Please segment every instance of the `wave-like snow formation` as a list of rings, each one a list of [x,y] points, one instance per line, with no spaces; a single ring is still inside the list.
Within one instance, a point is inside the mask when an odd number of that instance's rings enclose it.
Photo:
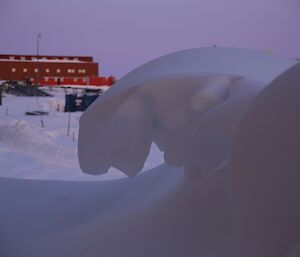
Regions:
[[[141,171],[144,163],[149,153],[150,147],[152,142],[156,143],[163,152],[166,163],[176,166],[183,166],[189,175],[193,170],[212,171],[227,160],[232,136],[242,114],[247,106],[263,86],[260,82],[234,76],[217,75],[183,76],[168,78],[163,78],[149,82],[131,89],[112,100],[103,104],[95,105],[82,116],[79,143],[79,158],[82,169],[87,172],[94,173],[104,173],[111,167],[115,167],[131,177]]]
[[[259,92],[273,79],[294,62],[254,51],[228,48],[204,48],[183,51],[161,57],[140,67],[117,82],[117,84],[87,110],[80,119],[79,150],[79,163],[84,172],[94,174],[105,173],[111,167],[115,167],[131,177],[141,171],[152,142],[156,143],[163,152],[166,163],[185,168],[186,174],[203,173],[213,171],[227,162],[230,151],[232,138],[238,123],[247,107]]]
[[[300,166],[298,155],[300,123],[298,112],[300,93],[298,85],[300,80],[300,67],[290,60],[254,51],[219,47],[188,50],[161,57],[140,67],[120,80],[85,112],[80,120],[79,153],[80,164],[84,172],[95,174],[105,173],[112,166],[133,177],[111,181],[79,182],[34,181],[0,179],[0,197],[2,204],[0,215],[0,253],[7,257],[51,256],[66,257],[121,257],[180,257],[185,256],[196,257],[292,257],[299,255],[299,236],[300,212],[297,200],[300,193],[297,172]],[[135,176],[142,168],[153,141],[164,153],[165,164]]]

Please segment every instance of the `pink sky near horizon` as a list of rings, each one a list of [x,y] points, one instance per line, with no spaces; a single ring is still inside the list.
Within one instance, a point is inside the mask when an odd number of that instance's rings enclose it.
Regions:
[[[152,59],[168,53],[184,49],[216,45],[221,46],[230,46],[257,49],[272,49],[274,53],[288,57],[300,57],[300,0],[197,0],[154,0],[150,1],[134,0],[42,0],[0,0],[0,32],[1,38],[0,53],[36,54],[36,35],[42,31],[41,48],[41,55],[92,55],[100,64],[100,75],[115,75],[119,78],[131,70]]]

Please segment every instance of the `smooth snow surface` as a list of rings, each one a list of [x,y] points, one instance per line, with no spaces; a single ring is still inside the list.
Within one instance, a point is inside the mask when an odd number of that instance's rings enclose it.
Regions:
[[[300,118],[299,114],[300,106],[300,63],[280,76],[274,81],[257,97],[242,121],[237,132],[234,144],[231,164],[233,175],[233,188],[237,203],[240,232],[240,257],[264,256],[280,257],[285,256],[300,256],[300,208],[299,204],[300,190],[300,160],[299,156],[300,142]]]
[[[41,256],[46,257],[75,257],[84,256],[95,257],[108,256],[113,257],[126,256],[130,257],[149,256],[169,257],[174,256],[231,256],[233,236],[233,225],[232,212],[230,199],[226,185],[226,173],[220,173],[216,176],[200,181],[191,181],[186,179],[182,170],[164,165],[133,178],[125,178],[120,180],[92,182],[68,182],[36,181],[4,179],[0,179],[0,197],[3,209],[0,214],[2,256],[9,257]],[[8,196],[7,191],[12,192]]]

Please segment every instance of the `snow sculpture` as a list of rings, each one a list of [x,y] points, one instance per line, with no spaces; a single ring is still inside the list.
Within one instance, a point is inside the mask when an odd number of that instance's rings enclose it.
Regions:
[[[156,143],[163,152],[166,163],[180,167],[184,167],[186,173],[192,176],[215,171],[227,165],[234,133],[238,123],[248,105],[262,89],[278,75],[291,66],[295,62],[264,53],[250,50],[214,47],[188,50],[175,53],[161,57],[138,68],[119,80],[116,85],[94,103],[82,116],[80,122],[79,145],[79,160],[82,170],[87,173],[94,174],[104,173],[112,166],[131,176],[136,175],[142,168],[149,151],[152,142]]]

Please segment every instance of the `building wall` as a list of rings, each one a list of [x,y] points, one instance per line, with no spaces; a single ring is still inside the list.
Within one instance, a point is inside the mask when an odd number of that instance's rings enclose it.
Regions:
[[[99,77],[99,72],[98,63],[93,62],[93,58],[88,56],[48,56],[42,55],[38,57],[35,55],[16,55],[0,54],[0,80],[11,80],[24,81],[28,84],[32,83],[42,85],[40,86],[75,85],[85,85],[106,86],[110,86],[115,83],[115,79],[113,76],[107,77]]]
[[[0,80],[24,80],[29,77],[35,79],[45,77],[54,77],[58,78],[63,77],[85,77],[98,76],[99,71],[97,63],[89,62],[76,62],[72,63],[64,62],[59,63],[53,62],[40,62],[4,61],[0,61]]]

